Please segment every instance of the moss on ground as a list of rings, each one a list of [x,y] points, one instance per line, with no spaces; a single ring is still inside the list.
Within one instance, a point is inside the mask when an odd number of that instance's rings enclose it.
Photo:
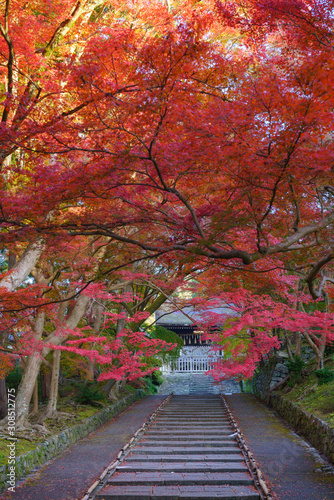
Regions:
[[[16,455],[17,457],[25,453],[34,449],[48,438],[59,433],[68,428],[80,424],[93,415],[101,411],[101,407],[92,407],[80,405],[71,406],[66,402],[60,402],[58,405],[58,412],[62,412],[57,418],[45,420],[45,426],[51,433],[45,436],[41,434],[35,433],[31,433],[32,442],[22,438],[18,439],[16,443]],[[0,444],[0,465],[6,462],[8,454],[8,445],[10,441],[6,439],[1,439]],[[45,406],[46,405],[40,405],[41,414]]]
[[[282,389],[281,394],[299,407],[305,411],[314,415],[334,426],[334,380],[324,385],[318,385],[317,377],[313,371],[306,376],[302,378],[300,382],[287,392]],[[333,361],[330,361],[325,364],[328,368],[333,369]]]

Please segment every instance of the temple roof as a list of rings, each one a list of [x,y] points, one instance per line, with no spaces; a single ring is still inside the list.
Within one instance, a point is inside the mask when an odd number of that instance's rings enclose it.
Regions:
[[[209,308],[205,311],[197,311],[192,307],[187,306],[181,309],[183,310],[172,310],[173,306],[169,303],[168,306],[162,307],[155,312],[156,318],[156,325],[163,325],[167,324],[172,325],[178,325],[182,326],[193,325],[201,321],[201,318],[205,318],[206,315],[216,314],[218,318],[223,316],[221,315],[233,316],[234,312],[227,306],[214,308]],[[217,321],[218,324],[221,321]],[[193,322],[191,318],[194,320]]]

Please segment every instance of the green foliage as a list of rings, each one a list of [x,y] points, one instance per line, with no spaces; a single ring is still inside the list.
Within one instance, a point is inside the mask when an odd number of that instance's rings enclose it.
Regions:
[[[138,390],[137,389],[128,384],[126,384],[125,389],[127,393],[132,394],[130,393],[134,393]]]
[[[61,361],[61,372],[63,377],[68,378],[89,379],[90,375],[87,366],[87,360],[78,354],[70,352],[62,352]]]
[[[334,355],[334,342],[330,342],[332,343],[326,345],[324,355],[326,357]]]
[[[98,386],[93,382],[89,382],[83,383],[81,382],[76,384],[77,390],[75,397],[75,401],[80,404],[86,405],[97,406],[97,402],[105,399],[104,394],[100,391]]]
[[[293,360],[288,360],[287,362],[287,366],[289,370],[290,375],[290,379],[288,383],[288,386],[293,387],[296,383],[300,381],[302,372],[305,366],[305,361],[303,360],[301,356],[295,356]]]
[[[8,388],[13,388],[17,391],[19,385],[23,374],[23,371],[21,367],[17,366],[16,365],[15,369],[6,376],[6,384]]]
[[[163,383],[163,379],[162,374],[159,370],[155,370],[150,376],[152,381],[155,386],[159,386]]]
[[[324,367],[323,369],[317,370],[315,372],[316,375],[318,380],[318,384],[320,385],[324,385],[334,380],[334,371],[329,369],[328,367]]]
[[[146,394],[155,394],[158,392],[158,388],[163,382],[163,380],[161,372],[157,370],[148,375],[143,378],[145,382],[145,386],[144,390]]]
[[[145,385],[144,390],[145,394],[155,394],[158,392],[158,388],[153,382],[151,376],[146,376],[144,377]]]
[[[176,363],[177,359],[181,356],[181,350],[183,346],[183,341],[180,336],[173,332],[165,328],[160,326],[154,325],[147,330],[147,332],[151,338],[163,340],[169,343],[176,344],[178,345],[172,350],[170,351],[161,352],[159,355],[162,359],[164,363],[168,364],[171,363],[172,365]]]

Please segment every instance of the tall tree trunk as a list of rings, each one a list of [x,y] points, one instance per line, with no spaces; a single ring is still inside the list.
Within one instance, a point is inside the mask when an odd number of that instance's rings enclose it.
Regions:
[[[54,350],[53,355],[52,373],[51,380],[50,391],[50,395],[48,401],[47,407],[43,416],[43,420],[47,418],[53,417],[57,412],[58,389],[59,385],[60,362],[61,358],[61,351],[58,350]]]
[[[42,357],[46,357],[51,350],[49,344],[59,345],[64,341],[64,337],[61,334],[64,326],[70,330],[76,328],[86,309],[89,300],[87,296],[82,295],[78,299],[68,318],[64,321],[64,325],[50,334],[47,338],[43,339],[45,346],[43,349],[42,354],[36,353],[28,357],[21,382],[18,391],[16,400],[17,426],[23,428],[27,426],[27,421],[29,406],[35,384],[42,362]],[[36,339],[37,337],[37,330],[42,336],[44,321],[44,313],[40,313],[36,321]]]
[[[18,390],[16,400],[16,428],[24,428],[27,426],[27,422],[29,410],[29,404],[31,400],[38,375],[41,366],[42,360],[39,354],[33,354],[27,358],[26,363],[23,375]]]
[[[28,418],[29,406],[40,369],[42,361],[41,355],[39,353],[35,353],[27,357],[22,378],[17,393],[15,407],[16,405],[16,424],[17,428],[26,427]],[[40,340],[42,336],[44,328],[45,314],[42,310],[37,315],[35,322],[34,335],[36,340]]]

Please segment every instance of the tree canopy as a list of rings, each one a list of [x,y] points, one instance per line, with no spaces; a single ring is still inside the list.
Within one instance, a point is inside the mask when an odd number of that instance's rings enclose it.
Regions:
[[[134,303],[144,304],[148,315],[192,275],[198,280],[196,305],[204,310],[210,299],[232,304],[236,312],[232,323],[213,335],[211,319],[202,320],[215,341],[225,344],[233,337],[229,362],[215,370],[217,377],[230,373],[249,377],[263,354],[302,333],[321,361],[325,344],[333,339],[332,284],[334,197],[333,168],[333,2],[328,0],[198,1],[57,0],[28,2],[8,0],[2,2],[0,15],[1,139],[0,215],[3,270],[0,283],[2,359],[14,353],[34,359],[35,373],[47,349],[57,348],[72,336],[87,326],[88,310],[103,302],[104,315],[114,314],[114,325],[122,319],[115,310],[115,291],[123,296],[128,286],[144,287],[131,302],[131,315],[125,299],[122,306],[128,318],[114,333],[128,339],[112,346],[107,338],[110,353],[118,353],[116,378],[128,362],[120,359],[121,349],[128,349],[135,324],[139,334],[143,317],[135,316]],[[149,343],[142,335],[134,350]],[[102,352],[84,355],[96,359]]]

